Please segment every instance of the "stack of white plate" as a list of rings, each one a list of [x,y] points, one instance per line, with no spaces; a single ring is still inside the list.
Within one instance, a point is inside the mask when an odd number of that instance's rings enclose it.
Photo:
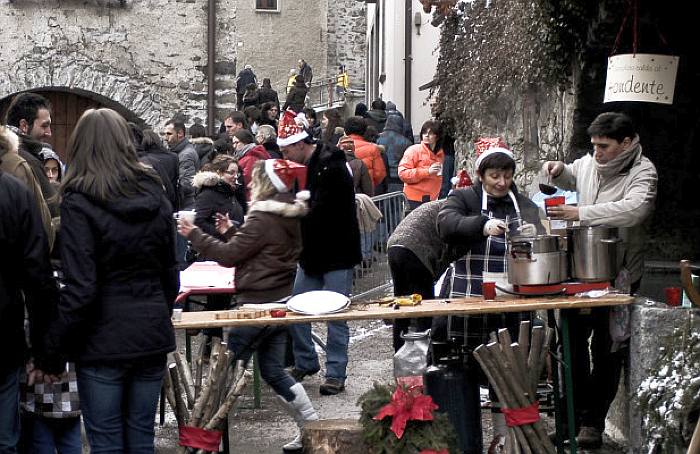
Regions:
[[[344,311],[350,304],[349,298],[342,294],[336,292],[323,290],[312,291],[296,295],[287,302],[287,309],[295,313],[305,315],[319,315],[330,314]]]

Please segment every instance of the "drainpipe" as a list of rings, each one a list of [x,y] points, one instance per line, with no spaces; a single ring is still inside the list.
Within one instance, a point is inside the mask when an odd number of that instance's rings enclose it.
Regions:
[[[404,97],[405,102],[404,109],[404,116],[409,123],[411,122],[411,95],[412,73],[411,74],[412,63],[412,0],[405,0],[405,56],[404,60],[405,64]]]
[[[213,137],[215,133],[215,119],[216,115],[215,96],[216,84],[215,80],[216,42],[216,0],[208,0],[207,40],[207,53],[208,57],[207,74],[208,83],[207,104],[207,125],[209,137]]]

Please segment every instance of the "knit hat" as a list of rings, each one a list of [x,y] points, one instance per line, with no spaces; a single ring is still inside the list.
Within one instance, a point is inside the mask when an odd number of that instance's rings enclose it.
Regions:
[[[265,169],[266,173],[277,190],[284,193],[290,191],[293,187],[294,181],[298,179],[299,185],[299,189],[305,189],[307,170],[306,166],[297,163],[289,160],[279,159],[267,159],[265,162]]]
[[[514,155],[510,150],[505,142],[499,137],[493,138],[481,138],[475,142],[475,147],[477,158],[475,165],[475,169],[479,169],[481,164],[485,158],[496,153],[500,153],[504,154],[515,161]]]
[[[280,147],[291,145],[308,137],[308,134],[305,128],[308,128],[308,121],[303,113],[296,114],[293,110],[287,109],[284,113],[279,123],[277,143]]]

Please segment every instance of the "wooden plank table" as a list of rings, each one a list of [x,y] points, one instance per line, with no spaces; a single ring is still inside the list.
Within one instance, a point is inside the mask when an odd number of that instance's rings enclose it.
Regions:
[[[446,299],[426,300],[416,306],[401,306],[399,310],[373,303],[354,302],[347,311],[332,314],[314,315],[301,315],[290,312],[284,318],[274,318],[269,316],[253,319],[216,319],[216,314],[228,311],[184,312],[180,320],[172,322],[175,329],[273,325],[290,325],[288,324],[348,320],[389,319],[431,317],[451,315],[468,315],[492,313],[563,309],[577,309],[630,304],[635,299],[628,295],[607,295],[599,298],[584,298],[569,296],[535,297],[499,297],[495,300],[485,300],[480,297],[473,297],[457,299]]]
[[[298,323],[323,322],[345,320],[389,319],[470,315],[494,313],[545,310],[552,316],[555,309],[580,309],[631,304],[634,300],[632,296],[611,294],[596,298],[568,296],[532,297],[500,296],[494,300],[485,300],[481,297],[472,297],[457,299],[445,299],[425,300],[416,306],[402,306],[397,309],[370,302],[353,302],[347,310],[339,313],[319,315],[301,315],[290,312],[283,318],[274,318],[269,316],[253,319],[216,319],[216,313],[228,311],[186,312],[182,314],[181,320],[172,322],[175,329],[273,325],[288,325]],[[568,421],[574,421],[574,405],[572,392],[567,392],[573,388],[569,334],[569,317],[571,311],[563,310],[560,315],[562,348],[563,352],[564,388],[566,397]],[[565,453],[562,436],[560,411],[555,411],[557,433],[557,450],[561,454]],[[573,424],[569,423],[570,454],[576,454],[577,449]],[[555,373],[555,400],[559,402],[558,386]]]

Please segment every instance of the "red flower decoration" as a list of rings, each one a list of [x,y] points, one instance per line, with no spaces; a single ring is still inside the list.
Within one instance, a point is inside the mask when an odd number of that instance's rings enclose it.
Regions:
[[[448,448],[447,450],[446,448],[439,451],[434,450],[430,449],[423,450],[418,454],[449,454]]]
[[[379,412],[373,419],[380,420],[388,416],[393,416],[391,429],[399,439],[403,436],[407,422],[410,420],[429,421],[433,420],[432,412],[439,407],[433,401],[431,397],[423,394],[414,395],[411,391],[407,392],[400,385],[394,392],[390,403],[381,408]]]

